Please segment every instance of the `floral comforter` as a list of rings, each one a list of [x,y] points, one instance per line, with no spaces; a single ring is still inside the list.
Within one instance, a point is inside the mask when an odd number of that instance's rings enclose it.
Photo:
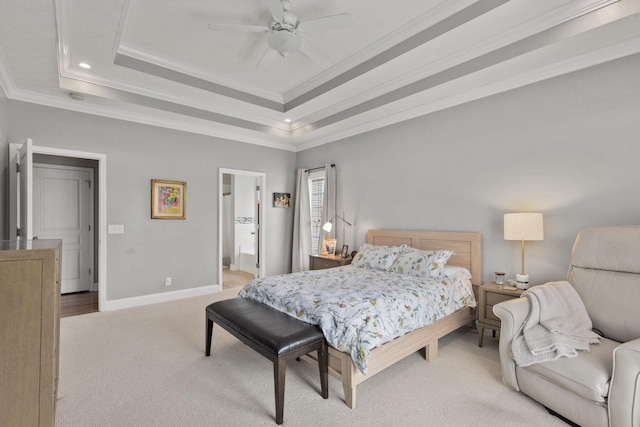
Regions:
[[[355,364],[363,374],[367,374],[368,356],[374,348],[416,329],[430,324],[466,306],[476,306],[470,280],[456,277],[445,277],[437,279],[425,279],[404,274],[347,266],[343,267],[272,276],[253,280],[242,289],[238,296],[255,300],[311,324],[320,326],[329,344],[340,351],[349,353]]]

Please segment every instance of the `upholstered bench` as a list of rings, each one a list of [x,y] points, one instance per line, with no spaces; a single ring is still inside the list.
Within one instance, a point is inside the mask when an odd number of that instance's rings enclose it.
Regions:
[[[308,324],[253,300],[242,298],[234,298],[213,303],[206,307],[207,330],[206,335],[206,355],[210,357],[213,327],[213,322],[217,323],[245,344],[273,362],[276,408],[276,424],[282,424],[283,418],[286,362],[317,350],[321,384],[321,394],[323,398],[328,399],[328,353],[326,341],[321,330],[316,326]]]

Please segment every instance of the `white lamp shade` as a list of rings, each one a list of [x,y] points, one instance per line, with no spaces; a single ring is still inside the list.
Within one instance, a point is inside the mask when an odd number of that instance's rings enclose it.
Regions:
[[[529,241],[542,240],[544,239],[543,227],[543,213],[512,213],[504,215],[504,240],[525,240]]]
[[[331,232],[332,228],[332,223],[329,221],[325,223],[322,228],[327,232]]]

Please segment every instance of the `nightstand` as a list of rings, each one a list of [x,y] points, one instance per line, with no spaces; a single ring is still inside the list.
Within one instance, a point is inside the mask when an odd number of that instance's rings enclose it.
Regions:
[[[352,257],[344,258],[338,255],[309,255],[309,270],[317,270],[337,267],[351,264]]]
[[[493,306],[501,302],[520,297],[524,291],[520,289],[512,290],[503,289],[505,287],[494,283],[488,283],[479,287],[479,299],[478,318],[477,322],[479,333],[479,347],[483,346],[483,335],[485,327],[493,330],[495,335],[495,331],[500,330],[501,322],[499,318],[493,313]]]

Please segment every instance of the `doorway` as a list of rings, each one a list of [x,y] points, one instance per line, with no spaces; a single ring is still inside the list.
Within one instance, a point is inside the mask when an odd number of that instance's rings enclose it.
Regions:
[[[93,274],[94,270],[93,264],[94,258],[93,236],[95,232],[93,210],[94,169],[90,168],[41,163],[36,163],[38,157],[47,156],[34,156],[33,175],[33,237],[41,239],[59,239],[63,241],[61,294],[66,294],[78,292],[97,291]]]
[[[264,260],[264,219],[262,205],[264,199],[265,177],[264,173],[227,169],[220,169],[219,180],[219,261],[218,265],[220,290],[224,289],[242,286],[255,277],[263,277],[265,269]]]
[[[97,294],[92,297],[97,300],[97,310],[104,310],[106,306],[106,258],[106,155],[102,154],[37,146],[33,145],[32,140],[27,140],[22,144],[10,144],[9,148],[10,196],[10,239],[16,239],[16,229],[22,230],[21,238],[31,239],[33,235],[33,163],[60,165],[89,168],[93,170],[94,177],[92,211],[93,226],[90,234],[92,241],[91,245],[93,249],[92,262],[93,267],[90,274],[90,281],[92,288]]]

